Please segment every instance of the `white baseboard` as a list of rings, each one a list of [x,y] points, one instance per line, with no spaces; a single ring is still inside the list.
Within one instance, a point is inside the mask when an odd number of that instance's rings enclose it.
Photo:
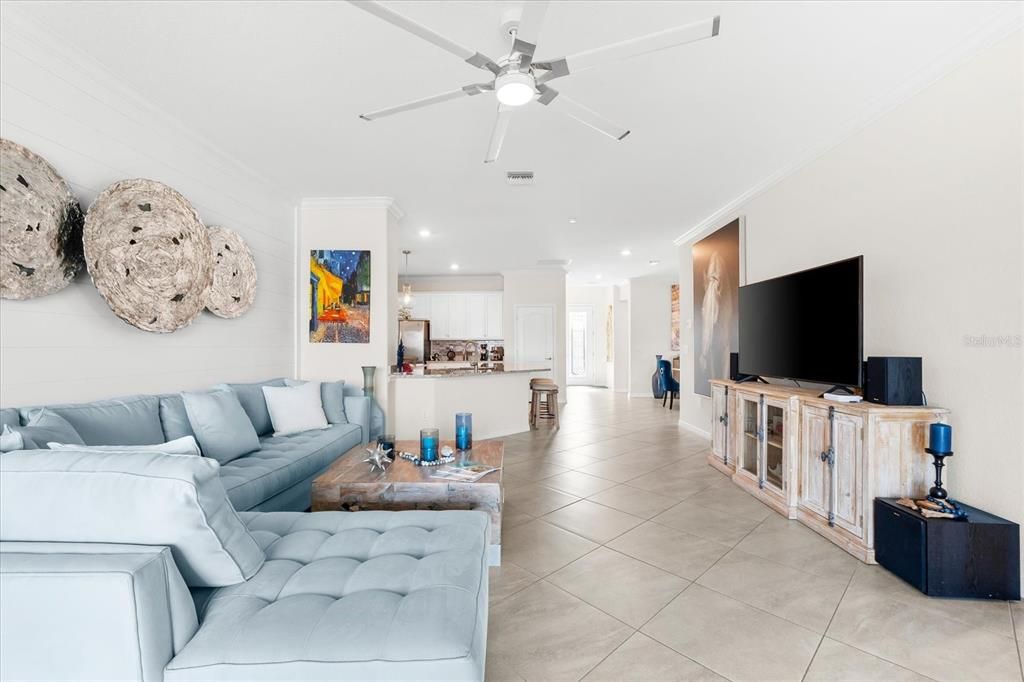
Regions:
[[[679,421],[679,426],[685,430],[701,436],[711,441],[711,433],[692,424],[681,419]]]
[[[654,398],[653,392],[649,391],[647,392],[627,392],[628,398]]]

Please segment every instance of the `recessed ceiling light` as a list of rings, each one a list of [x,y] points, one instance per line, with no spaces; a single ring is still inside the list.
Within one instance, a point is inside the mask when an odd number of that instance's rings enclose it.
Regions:
[[[427,237],[431,236],[431,231],[428,229],[424,228],[424,229],[419,230],[419,236],[423,237]]]
[[[568,221],[571,224],[575,224],[577,223],[577,219],[575,218],[569,218]]]
[[[624,249],[620,252],[622,256],[627,256],[631,255],[631,251],[627,248],[628,249]]]
[[[459,269],[459,265],[457,263],[453,263],[450,265],[450,269],[453,270],[457,270]]]
[[[655,266],[660,264],[660,261],[656,260],[649,260],[649,265],[651,266]]]
[[[597,274],[595,277],[595,279],[599,280],[602,279],[602,275],[601,274]]]

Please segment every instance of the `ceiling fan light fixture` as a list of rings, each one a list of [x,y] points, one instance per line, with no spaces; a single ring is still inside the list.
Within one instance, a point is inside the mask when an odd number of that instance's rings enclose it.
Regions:
[[[519,72],[510,72],[498,77],[495,81],[496,97],[502,105],[515,107],[524,105],[532,101],[535,95],[534,80],[531,75]]]

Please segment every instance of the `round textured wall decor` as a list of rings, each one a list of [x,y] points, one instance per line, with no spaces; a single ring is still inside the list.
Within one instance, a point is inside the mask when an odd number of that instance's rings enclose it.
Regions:
[[[240,235],[235,231],[219,226],[210,226],[209,233],[214,265],[213,284],[209,292],[207,307],[213,314],[225,318],[238,318],[254,303],[257,278],[256,265],[250,250]]]
[[[172,332],[191,323],[203,310],[213,278],[213,257],[207,230],[194,208],[179,192],[159,182],[143,179],[117,181],[98,196],[86,215],[83,240],[86,263],[94,283],[114,313],[127,323],[146,331]]]
[[[26,299],[52,294],[62,289],[72,281],[82,266],[82,212],[68,185],[48,162],[28,149],[6,139],[0,138],[0,297],[8,299]]]

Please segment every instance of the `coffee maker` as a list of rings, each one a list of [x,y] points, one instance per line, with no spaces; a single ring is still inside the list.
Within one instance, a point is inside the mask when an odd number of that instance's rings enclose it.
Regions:
[[[480,358],[480,362],[486,362],[489,360],[488,353],[488,344],[482,342],[479,344]]]

